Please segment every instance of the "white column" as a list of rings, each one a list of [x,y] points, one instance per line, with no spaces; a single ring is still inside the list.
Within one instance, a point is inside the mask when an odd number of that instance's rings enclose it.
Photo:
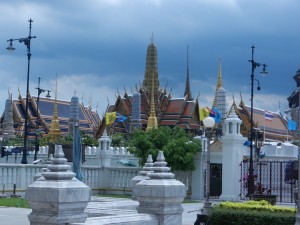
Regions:
[[[225,125],[225,133],[222,139],[223,144],[222,157],[222,193],[219,199],[227,201],[236,201],[240,200],[240,164],[243,158],[243,153],[245,146],[243,145],[246,140],[240,133],[240,129],[241,121],[237,116],[233,108],[232,107],[229,117],[224,121]]]

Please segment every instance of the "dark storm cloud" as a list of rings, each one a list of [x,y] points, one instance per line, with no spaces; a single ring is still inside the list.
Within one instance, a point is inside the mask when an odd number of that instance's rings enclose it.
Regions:
[[[83,102],[87,103],[91,95],[95,106],[98,101],[100,114],[105,110],[108,96],[110,103],[115,102],[115,92],[124,93],[124,86],[128,91],[143,79],[147,46],[150,42],[151,34],[154,33],[154,42],[158,50],[159,75],[162,86],[168,85],[175,97],[181,97],[184,91],[186,68],[186,46],[189,45],[189,59],[191,86],[194,98],[200,93],[200,105],[211,105],[216,85],[218,68],[218,57],[222,58],[223,87],[227,90],[228,105],[232,102],[232,94],[238,98],[241,92],[245,101],[249,100],[251,64],[247,61],[251,58],[251,45],[255,44],[255,61],[268,64],[269,77],[260,78],[258,67],[254,74],[260,81],[262,90],[255,93],[255,106],[277,111],[279,99],[285,108],[286,98],[296,87],[292,77],[299,67],[300,33],[297,22],[300,18],[298,11],[300,4],[297,0],[275,1],[193,0],[184,1],[176,0],[100,0],[78,1],[71,0],[33,1],[19,0],[15,1],[1,1],[0,6],[1,19],[0,50],[0,76],[7,81],[0,84],[2,97],[0,104],[3,109],[8,87],[16,99],[18,86],[25,97],[26,71],[27,67],[26,48],[15,42],[16,52],[12,55],[5,53],[6,39],[24,37],[28,35],[28,18],[34,19],[32,33],[38,37],[32,40],[32,53],[30,87],[32,93],[36,92],[37,78],[41,75],[44,88],[54,89],[56,73],[60,86],[59,99],[70,99],[76,89],[79,96],[84,95]]]

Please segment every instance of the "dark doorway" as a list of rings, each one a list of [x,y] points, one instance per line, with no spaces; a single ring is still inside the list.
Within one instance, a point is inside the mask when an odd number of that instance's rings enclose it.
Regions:
[[[211,173],[210,182],[210,196],[214,197],[218,197],[221,195],[222,191],[222,164],[212,164],[214,163],[210,164],[210,175]]]

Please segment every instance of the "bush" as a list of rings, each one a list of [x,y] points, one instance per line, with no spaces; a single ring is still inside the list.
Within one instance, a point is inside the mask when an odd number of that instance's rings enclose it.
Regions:
[[[243,203],[231,202],[224,202],[220,203],[218,207],[223,208],[233,209],[242,210],[253,210],[260,211],[279,212],[287,212],[294,213],[296,212],[295,208],[286,207],[282,207],[274,206],[270,204],[267,201],[263,200],[259,201],[255,201],[251,200]]]
[[[279,207],[270,205],[267,201],[249,201],[244,203],[223,202],[213,208],[211,217],[210,218],[210,225],[250,225],[248,224],[255,225],[295,225],[295,209],[286,207]]]
[[[139,159],[139,165],[142,166],[146,163],[147,157],[148,155],[152,155],[153,160],[155,161],[160,150],[164,152],[165,159],[172,171],[191,171],[195,169],[194,157],[197,153],[201,151],[201,145],[199,141],[195,139],[182,128],[178,127],[173,128],[161,126],[156,129],[152,129],[148,131],[145,131],[136,129],[128,140],[129,152]]]

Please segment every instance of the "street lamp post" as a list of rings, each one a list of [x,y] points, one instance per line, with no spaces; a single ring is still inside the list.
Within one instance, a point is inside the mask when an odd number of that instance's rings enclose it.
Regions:
[[[262,75],[266,75],[267,73],[266,69],[267,65],[265,64],[261,64],[257,62],[254,61],[254,51],[255,47],[256,46],[252,45],[252,59],[248,61],[250,62],[252,66],[251,75],[251,109],[250,118],[251,116],[250,123],[250,156],[249,167],[248,186],[248,194],[246,194],[250,197],[253,194],[255,189],[254,186],[254,176],[253,171],[254,173],[253,160],[253,98],[254,80],[258,81],[257,79],[254,79],[254,71],[256,67],[263,66],[263,69],[261,73]],[[260,90],[259,81],[258,83],[258,88],[256,89]]]
[[[214,118],[209,116],[210,117],[207,117],[202,121],[205,128],[205,134],[207,138],[207,150],[206,161],[205,190],[205,200],[202,212],[201,214],[197,214],[197,218],[194,224],[195,225],[203,225],[207,224],[209,216],[210,216],[211,212],[211,202],[209,201],[210,193],[210,143],[211,139],[214,134],[217,138],[222,135],[222,133],[221,128],[215,128],[215,120]]]
[[[215,126],[215,122],[214,118],[210,117],[206,117],[203,121],[203,125],[204,125],[206,129],[207,141],[207,148],[206,167],[206,173],[205,192],[205,201],[203,209],[203,214],[208,215],[210,215],[211,208],[211,204],[209,200],[210,194],[210,143],[213,131],[213,127]]]
[[[50,94],[51,91],[49,90],[47,90],[40,88],[40,82],[41,78],[39,76],[38,81],[38,87],[36,89],[38,90],[37,103],[37,112],[36,125],[35,136],[36,134],[35,139],[35,148],[34,161],[37,160],[37,153],[39,150],[38,136],[39,136],[41,132],[40,133],[39,126],[39,102],[40,94],[47,91],[47,93],[46,97],[49,98],[51,97]]]
[[[36,36],[31,36],[31,31],[32,25],[31,25],[33,21],[31,18],[28,22],[29,22],[29,33],[28,37],[24,38],[12,39],[7,40],[7,42],[11,43],[9,45],[7,48],[7,50],[11,52],[15,50],[12,43],[14,42],[12,41],[19,41],[20,43],[24,43],[24,44],[27,48],[28,67],[27,68],[27,78],[26,97],[25,116],[24,138],[24,143],[23,154],[21,162],[22,164],[26,164],[28,163],[27,158],[27,139],[28,131],[27,133],[28,127],[28,123],[27,125],[28,117],[28,108],[29,88],[29,82],[30,66],[30,62],[31,54],[30,50],[31,44],[31,39],[36,38]]]

